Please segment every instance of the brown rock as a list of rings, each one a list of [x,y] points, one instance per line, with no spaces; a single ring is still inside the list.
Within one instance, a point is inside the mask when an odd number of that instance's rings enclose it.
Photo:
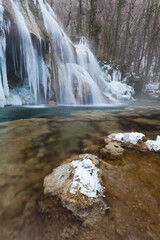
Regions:
[[[106,144],[105,147],[100,150],[100,154],[104,157],[108,157],[106,158],[111,159],[113,160],[116,159],[120,159],[123,154],[124,150],[121,146],[121,143],[116,142],[111,140],[112,139],[107,138],[109,139],[106,139],[104,140]]]
[[[48,196],[57,197],[61,200],[61,203],[64,208],[66,208],[71,211],[74,216],[79,218],[83,221],[88,224],[91,224],[96,221],[96,219],[105,214],[108,208],[104,200],[102,195],[98,195],[96,198],[92,198],[87,196],[83,194],[79,191],[75,194],[70,193],[70,189],[73,179],[73,170],[71,166],[71,164],[72,158],[69,163],[68,161],[64,164],[53,170],[53,171],[49,176],[45,177],[44,182],[44,194]],[[88,154],[88,159],[90,159],[95,166],[102,165],[102,161],[96,158],[92,155]],[[100,169],[98,173],[102,186],[102,174],[103,174]],[[77,155],[75,159],[82,160],[83,156],[84,155],[80,155],[79,158]]]
[[[126,148],[137,150],[143,152],[150,152],[150,151],[147,147],[145,143],[146,140],[149,140],[146,138],[142,141],[140,140],[135,144],[128,142],[121,142],[110,139],[110,138],[103,139],[107,145],[106,145],[104,149],[103,147],[100,151],[100,152],[102,156],[106,156],[110,158],[115,159],[121,156],[122,156],[125,147]],[[154,152],[154,150],[150,150],[153,152]],[[158,151],[157,153],[159,153]]]
[[[52,101],[50,101],[47,103],[51,106],[56,106],[56,102]]]

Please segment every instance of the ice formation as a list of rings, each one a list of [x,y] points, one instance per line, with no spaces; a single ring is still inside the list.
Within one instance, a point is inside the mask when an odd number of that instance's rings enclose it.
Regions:
[[[143,133],[133,132],[130,133],[128,132],[124,133],[114,133],[109,135],[108,137],[112,139],[113,140],[124,142],[129,142],[133,144],[138,144],[136,143],[140,140],[142,141],[144,139],[145,135]]]
[[[6,97],[9,97],[9,89],[7,80],[6,63],[6,57],[5,53],[6,49],[6,40],[5,33],[3,27],[3,15],[4,9],[2,5],[2,1],[0,0],[0,33],[0,107],[4,107],[5,104],[6,106]]]
[[[30,33],[28,29],[24,18],[20,10],[20,6],[19,6],[18,2],[13,2],[15,1],[11,0],[12,7],[15,13],[19,34],[21,47],[20,58],[20,66],[17,65],[17,58],[15,46],[13,44],[13,49],[15,53],[14,55],[13,53],[13,57],[15,72],[19,69],[16,68],[20,68],[21,78],[23,78],[24,70],[24,65],[25,67],[25,73],[27,76],[30,89],[32,89],[32,90],[34,94],[36,104],[38,100],[38,96],[40,95],[40,85],[42,85],[42,88],[44,92],[45,100],[46,102],[47,88],[48,70],[43,60],[42,56],[39,56],[36,51],[33,45]]]
[[[107,86],[104,93],[106,97],[111,98],[112,98],[112,101],[125,100],[134,100],[133,96],[135,93],[135,92],[132,86],[127,85],[125,82],[125,78],[122,78],[122,76],[121,72],[118,68],[116,69],[110,64],[104,64],[102,68],[103,72],[104,72],[104,76],[106,80],[107,84]]]
[[[71,167],[73,170],[74,178],[73,176],[73,181],[70,188],[70,193],[72,194],[76,194],[79,192],[89,198],[96,198],[100,196],[101,196],[102,198],[103,194],[104,187],[101,185],[99,176],[98,175],[99,169],[94,165],[90,159],[83,157],[85,158],[81,161],[78,160],[74,161],[71,162]]]
[[[133,88],[132,87],[127,85],[127,84],[120,82],[113,80],[115,81],[111,81],[107,83],[107,91],[104,95],[109,97],[110,93],[111,94],[117,98],[117,100],[133,100],[133,96],[135,92]]]

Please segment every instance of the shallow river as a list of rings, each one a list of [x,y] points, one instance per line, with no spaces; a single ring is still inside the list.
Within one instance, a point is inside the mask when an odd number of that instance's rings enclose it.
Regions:
[[[67,239],[80,240],[84,239],[107,240],[143,240],[160,239],[160,154],[150,153],[144,153],[133,150],[126,149],[122,160],[114,160],[102,159],[111,165],[111,170],[105,180],[106,192],[106,201],[111,210],[106,216],[101,219],[92,227],[85,227],[68,217],[67,212],[57,207],[55,211],[55,224],[50,223],[52,230],[48,225],[50,219],[44,220],[37,210],[38,201],[43,197],[43,179],[47,175],[64,160],[75,154],[79,154],[87,151],[94,154],[97,147],[108,134],[115,132],[135,131],[144,133],[149,139],[155,139],[160,132],[160,106],[134,106],[111,108],[104,108],[55,107],[43,107],[39,108],[19,107],[9,107],[0,110],[0,240],[60,240]]]

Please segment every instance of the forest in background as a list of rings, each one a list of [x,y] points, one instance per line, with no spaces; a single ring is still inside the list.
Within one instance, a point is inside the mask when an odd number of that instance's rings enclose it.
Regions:
[[[99,59],[119,65],[128,71],[133,71],[138,75],[142,75],[146,82],[156,82],[160,81],[160,14],[160,0],[66,0],[51,0],[49,1],[63,25],[66,31],[74,42],[79,40],[80,36],[85,36],[90,41],[92,49]]]

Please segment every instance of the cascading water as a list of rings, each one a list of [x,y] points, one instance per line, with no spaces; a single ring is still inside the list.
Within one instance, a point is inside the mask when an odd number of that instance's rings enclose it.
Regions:
[[[21,79],[25,76],[27,78],[27,82],[32,90],[35,98],[35,102],[37,103],[39,94],[40,92],[40,83],[42,86],[42,88],[44,92],[45,99],[46,101],[47,93],[47,79],[49,74],[48,73],[42,57],[42,55],[40,59],[33,45],[30,34],[26,25],[25,20],[23,16],[20,11],[19,7],[20,3],[18,1],[14,2],[13,0],[10,0],[14,11],[15,13],[16,21],[18,28],[20,39],[20,63],[17,67],[17,63],[16,61],[17,57],[16,54],[13,54],[13,60],[15,68],[20,67],[20,71]]]
[[[59,104],[66,104],[70,105],[83,104],[105,104],[111,100],[117,101],[111,97],[114,93],[114,90],[110,88],[104,73],[100,67],[96,59],[90,50],[86,41],[83,37],[78,45],[74,45],[63,30],[59,23],[53,10],[47,2],[43,0],[32,0],[32,10],[30,7],[29,0],[25,0],[23,3],[19,0],[9,0],[14,14],[14,21],[16,24],[18,31],[18,37],[19,45],[16,40],[11,42],[11,54],[15,76],[19,76],[20,80],[14,90],[10,90],[10,93],[16,93],[23,99],[22,103],[25,103],[24,99],[24,95],[28,96],[29,94],[33,95],[35,103],[46,102],[53,99]],[[0,55],[1,63],[0,68],[1,72],[0,87],[0,103],[2,107],[7,104],[6,98],[9,96],[9,90],[6,72],[6,57],[5,53],[6,49],[6,42],[5,31],[9,33],[10,29],[8,27],[1,31],[0,42]],[[48,46],[47,51],[47,57],[44,57],[44,49],[45,41],[41,41],[41,35],[38,24],[33,13],[33,8],[39,11],[42,17],[44,27],[47,34],[47,42]],[[32,23],[37,44],[35,44],[28,27],[28,21]],[[0,11],[1,29],[3,24],[3,8],[0,0]],[[115,75],[114,80],[121,77],[120,75]]]
[[[47,3],[42,0],[38,0],[40,5],[45,27],[46,27],[48,34],[52,37],[56,50],[58,58],[58,81],[55,85],[59,85],[59,96],[58,103],[63,104],[105,104],[105,98],[103,97],[102,90],[106,88],[106,83],[102,76],[102,72],[95,58],[87,46],[85,41],[81,41],[79,45],[73,45],[73,44],[58,23],[55,15],[52,9]]]

